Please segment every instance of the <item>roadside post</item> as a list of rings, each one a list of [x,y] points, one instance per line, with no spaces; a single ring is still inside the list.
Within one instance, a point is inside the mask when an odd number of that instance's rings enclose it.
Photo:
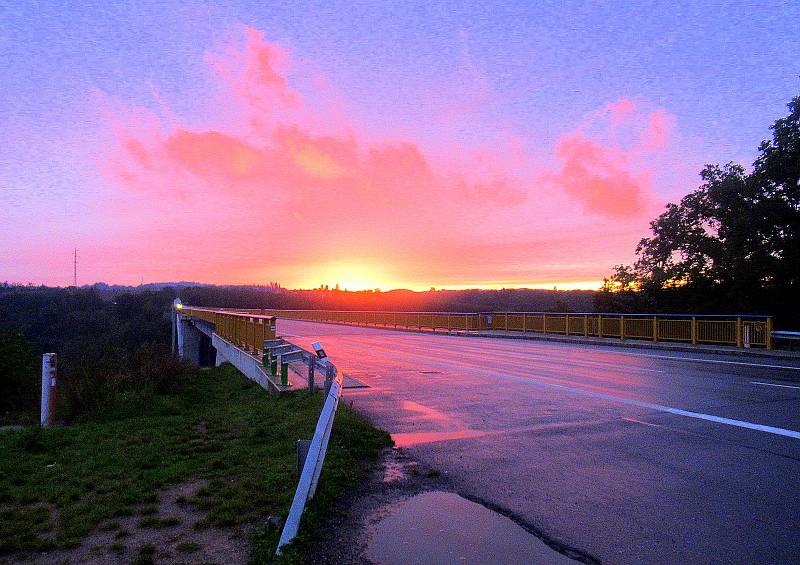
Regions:
[[[314,378],[315,380],[315,370],[316,360],[313,356],[309,356],[308,361],[308,387],[309,391],[313,393],[315,385]]]
[[[288,386],[288,363],[283,363],[283,354],[277,354],[277,367],[279,368],[280,374],[281,386]]]
[[[56,364],[57,358],[56,353],[45,353],[42,358],[41,391],[41,406],[40,425],[43,427],[51,427],[55,426],[56,397],[57,378],[56,371]]]

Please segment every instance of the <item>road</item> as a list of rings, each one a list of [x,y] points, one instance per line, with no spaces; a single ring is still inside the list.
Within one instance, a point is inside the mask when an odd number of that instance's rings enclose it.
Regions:
[[[503,510],[547,538],[604,563],[799,563],[800,553],[800,363],[784,360],[587,346],[545,342],[462,337],[280,320],[278,332],[305,346],[319,339],[335,363],[370,388],[347,389],[344,397],[375,424],[384,429],[414,457],[448,474],[459,492]]]

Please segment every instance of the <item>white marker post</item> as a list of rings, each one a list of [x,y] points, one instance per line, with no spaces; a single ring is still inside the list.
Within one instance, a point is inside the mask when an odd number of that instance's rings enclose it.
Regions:
[[[41,405],[41,410],[40,423],[42,427],[51,427],[55,426],[56,387],[57,382],[56,375],[56,353],[45,353],[42,358]]]

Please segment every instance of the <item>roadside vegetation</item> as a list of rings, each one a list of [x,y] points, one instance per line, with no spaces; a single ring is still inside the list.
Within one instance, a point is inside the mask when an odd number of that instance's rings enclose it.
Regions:
[[[788,104],[789,114],[771,124],[772,138],[761,142],[758,157],[749,170],[739,164],[707,165],[701,173],[702,185],[688,194],[678,203],[669,203],[662,214],[650,223],[652,235],[641,240],[636,249],[637,259],[633,265],[617,265],[595,300],[595,307],[602,311],[639,312],[644,311],[710,313],[765,313],[775,316],[777,327],[791,329],[800,328],[800,157],[800,95]]]
[[[72,425],[53,429],[28,428],[0,433],[0,557],[31,557],[43,551],[63,551],[78,547],[87,536],[106,531],[105,544],[91,548],[96,556],[141,563],[181,560],[203,549],[191,532],[266,523],[269,516],[283,516],[288,510],[296,485],[296,440],[311,437],[324,397],[300,392],[276,399],[226,365],[216,369],[181,371],[172,387],[143,395],[122,392],[106,402],[103,409]],[[339,408],[319,489],[304,519],[300,536],[283,557],[283,562],[304,563],[304,550],[333,499],[360,484],[390,439],[371,426],[343,403]],[[280,530],[262,525],[249,530],[253,542],[252,563],[271,563]],[[130,545],[130,540],[143,539],[136,531],[188,531],[159,544]],[[176,497],[170,485],[195,484],[190,493]],[[162,512],[166,505],[174,509],[170,515]]]

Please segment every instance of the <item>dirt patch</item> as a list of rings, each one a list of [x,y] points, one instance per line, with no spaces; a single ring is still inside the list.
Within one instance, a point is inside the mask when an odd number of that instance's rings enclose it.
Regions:
[[[207,514],[197,508],[190,502],[198,491],[207,485],[206,481],[191,481],[159,491],[158,501],[137,507],[134,514],[104,521],[75,548],[36,553],[12,555],[0,559],[0,564],[32,563],[46,565],[80,564],[99,565],[126,565],[138,559],[138,563],[207,564],[215,563],[229,565],[247,564],[250,555],[252,524],[229,528],[198,527]]]

